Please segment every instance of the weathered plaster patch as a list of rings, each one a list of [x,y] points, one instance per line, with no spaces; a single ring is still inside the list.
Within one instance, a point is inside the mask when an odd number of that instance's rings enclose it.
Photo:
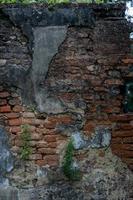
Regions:
[[[49,96],[47,89],[42,86],[42,82],[44,84],[49,68],[49,65],[53,58],[58,52],[58,49],[66,37],[67,30],[67,26],[52,26],[48,27],[42,27],[36,28],[33,30],[34,34],[34,48],[33,61],[32,70],[31,74],[34,87],[35,99],[38,109],[40,112],[53,113],[59,113],[63,112],[64,109],[60,101],[52,96]]]

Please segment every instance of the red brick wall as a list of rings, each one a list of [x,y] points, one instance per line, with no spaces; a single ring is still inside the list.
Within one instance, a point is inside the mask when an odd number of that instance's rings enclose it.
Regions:
[[[12,91],[10,86],[0,86],[0,117],[5,123],[5,125],[9,133],[12,149],[12,150],[18,157],[21,145],[22,146],[20,137],[21,133],[21,124],[30,124],[31,139],[30,144],[32,148],[32,154],[29,159],[40,165],[58,166],[60,161],[61,154],[68,137],[61,134],[58,127],[61,125],[68,127],[80,125],[80,130],[88,140],[89,139],[97,126],[108,127],[112,133],[112,139],[111,144],[112,152],[120,157],[133,170],[133,113],[125,114],[123,111],[123,106],[124,94],[120,92],[120,88],[124,85],[125,79],[133,77],[133,73],[129,69],[133,63],[133,57],[129,53],[130,43],[128,30],[126,33],[127,25],[124,19],[118,19],[114,20],[110,19],[102,19],[97,21],[94,28],[82,27],[69,27],[67,31],[67,37],[60,47],[58,52],[50,64],[47,79],[45,80],[44,87],[48,87],[50,92],[55,94],[63,103],[67,108],[65,113],[53,115],[41,115],[35,109],[32,113],[30,108],[24,106],[19,95]],[[11,55],[4,53],[0,53],[2,59],[7,59],[7,62],[16,63],[16,60],[19,60],[20,53],[14,52],[10,49],[6,48],[11,51]],[[22,65],[28,63],[28,67],[31,66],[29,52],[24,52],[25,57],[22,56],[20,60]],[[83,155],[77,156],[78,159],[83,159],[84,155],[84,149],[83,151]],[[14,27],[11,23],[7,29]],[[9,55],[9,58],[5,58],[4,55]],[[17,42],[21,40],[19,35]],[[4,42],[10,40],[8,37]],[[6,34],[9,30],[5,30]],[[19,44],[21,48],[21,42]]]

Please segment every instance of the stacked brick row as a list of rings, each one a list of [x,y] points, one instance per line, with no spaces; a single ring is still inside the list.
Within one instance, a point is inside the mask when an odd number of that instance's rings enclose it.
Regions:
[[[60,148],[64,142],[65,142],[66,138],[60,135],[56,129],[56,126],[60,124],[66,124],[68,125],[73,122],[73,120],[71,116],[67,115],[53,116],[49,116],[42,119],[40,119],[40,117],[36,112],[31,109],[33,108],[27,108],[23,106],[22,106],[20,97],[15,93],[8,90],[8,91],[1,86],[0,89],[0,115],[1,123],[3,122],[4,125],[9,133],[9,134],[11,149],[15,156],[19,157],[20,159],[20,150],[22,146],[22,141],[21,137],[22,131],[22,125],[29,125],[29,133],[31,137],[30,143],[29,143],[32,149],[32,153],[29,157],[29,161],[35,161],[36,164],[41,165],[57,166],[59,163],[59,155],[61,150]]]
[[[128,56],[130,44],[128,28],[125,20],[120,18],[114,19],[107,18],[96,21],[94,28],[84,27],[69,27],[67,31],[67,36],[65,40],[61,45],[58,52],[54,57],[49,67],[48,74],[43,86],[48,92],[60,100],[66,109],[64,114],[48,115],[42,116],[32,109],[22,105],[21,99],[13,90],[0,86],[0,116],[1,120],[5,125],[10,135],[12,150],[16,156],[19,156],[20,149],[22,145],[21,141],[22,125],[28,124],[30,128],[31,138],[30,144],[32,148],[32,153],[29,160],[41,165],[58,166],[64,145],[67,141],[67,136],[62,136],[59,131],[59,127],[64,127],[68,128],[75,127],[79,129],[78,131],[82,132],[87,139],[93,134],[98,126],[106,127],[110,129],[112,133],[112,142],[111,146],[113,153],[121,157],[123,161],[127,163],[130,168],[133,169],[133,114],[124,114],[123,109],[124,93],[121,92],[121,87],[124,86],[126,78],[133,78],[132,68],[133,58]],[[20,30],[15,28],[6,17],[0,25],[0,35],[2,39],[0,45],[1,49],[0,56],[0,63],[3,69],[0,73],[4,73],[3,77],[6,75],[6,79],[11,79],[6,74],[6,68],[10,68],[15,64],[15,72],[19,69],[28,69],[32,63],[27,48],[27,43],[22,36]]]
[[[124,87],[125,81],[129,78],[133,78],[133,74],[131,69],[132,65],[132,60],[131,55],[129,55],[130,44],[129,35],[125,21],[120,19],[116,20],[115,23],[109,19],[97,22],[95,29],[83,28],[68,28],[67,38],[60,48],[60,52],[55,57],[51,64],[48,77],[45,83],[49,89],[55,93],[62,102],[66,105],[69,112],[73,112],[81,114],[83,124],[82,131],[88,139],[95,131],[97,126],[108,127],[112,133],[112,141],[111,146],[113,153],[120,157],[123,161],[127,163],[130,168],[133,169],[133,117],[132,113],[128,114],[124,113],[124,105],[125,95],[122,89]],[[100,30],[104,30],[104,33]]]

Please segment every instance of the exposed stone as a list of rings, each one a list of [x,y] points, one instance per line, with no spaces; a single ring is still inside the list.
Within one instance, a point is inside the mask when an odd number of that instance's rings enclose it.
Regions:
[[[13,158],[9,149],[8,144],[8,139],[7,134],[4,128],[0,126],[0,186],[5,186],[5,187],[9,185],[9,182],[7,178],[5,178],[5,174],[11,172],[11,171],[13,168]]]
[[[108,147],[110,145],[111,139],[111,133],[109,129],[107,128],[102,127],[98,127],[95,129],[95,133],[91,140],[90,146],[93,148],[99,148]]]
[[[73,133],[71,137],[73,142],[74,147],[76,150],[84,148],[86,146],[86,142],[83,138],[83,137],[80,132],[77,132]]]

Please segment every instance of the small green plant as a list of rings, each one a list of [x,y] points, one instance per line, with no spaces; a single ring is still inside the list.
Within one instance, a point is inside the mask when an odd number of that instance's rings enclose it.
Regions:
[[[74,141],[70,140],[67,146],[63,162],[63,172],[64,174],[68,179],[73,181],[80,180],[81,176],[80,170],[78,168],[74,168],[73,166],[73,162],[74,150],[73,142]]]
[[[29,157],[32,152],[32,150],[30,146],[30,142],[31,138],[30,129],[29,125],[25,125],[27,124],[21,126],[22,130],[21,136],[22,146],[20,150],[20,157],[22,160],[26,160],[30,158]]]

